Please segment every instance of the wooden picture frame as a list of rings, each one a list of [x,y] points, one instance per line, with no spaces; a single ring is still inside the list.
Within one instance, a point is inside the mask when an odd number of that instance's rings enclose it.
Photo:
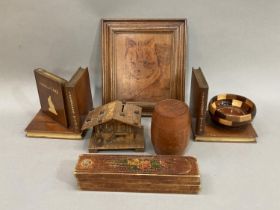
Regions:
[[[103,89],[102,102],[105,104],[115,100],[124,100],[128,103],[135,104],[143,108],[142,116],[150,116],[153,110],[154,105],[159,101],[169,98],[177,99],[183,101],[185,100],[185,62],[187,39],[187,23],[186,19],[103,19],[101,23],[102,31],[102,55]]]

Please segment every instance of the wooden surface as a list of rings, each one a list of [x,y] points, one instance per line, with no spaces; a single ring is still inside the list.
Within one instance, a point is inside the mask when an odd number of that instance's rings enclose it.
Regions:
[[[74,175],[76,176],[79,187],[83,190],[110,191],[146,192],[177,193],[198,193],[200,186],[200,177],[196,159],[192,157],[176,156],[151,156],[129,155],[100,155],[84,154],[80,156],[75,168]]]
[[[50,117],[40,110],[29,124],[25,130],[27,138],[28,137],[34,137],[49,138],[70,139],[78,139],[76,140],[82,139],[82,133],[77,133],[72,131],[72,130],[65,127],[59,123],[54,120]]]
[[[207,82],[201,69],[202,68],[194,69],[193,67],[192,71],[191,86],[190,106],[190,110],[192,114],[192,118],[194,123],[193,125],[194,129],[193,129],[196,134],[199,135],[203,134],[204,132],[205,125],[206,121],[206,115],[208,99],[208,90],[209,88]]]
[[[151,132],[151,139],[156,153],[163,155],[180,155],[184,154],[184,152],[188,144],[191,130],[191,120],[188,106],[183,102],[178,100],[172,99],[166,99],[156,104],[155,108],[152,115]]]
[[[64,98],[64,85],[67,81],[43,69],[37,69],[33,71],[35,76],[41,107],[41,110],[51,117],[52,118],[66,127],[68,126],[67,115],[67,109]]]
[[[244,142],[244,143],[248,142],[248,143],[252,142],[256,142],[257,134],[254,128],[251,123],[247,125],[240,127],[231,128],[215,124],[210,118],[209,114],[207,113],[206,123],[205,126],[204,133],[200,135],[196,134],[195,134],[194,139],[195,141],[199,141],[220,142],[240,142],[240,143]]]
[[[137,104],[143,108],[142,115],[150,115],[156,102],[169,98],[173,98],[184,101],[185,89],[185,79],[186,31],[187,25],[185,19],[177,19],[147,20],[135,19],[131,20],[105,19],[102,22],[102,60],[103,82],[103,96],[102,100],[104,104],[114,100],[125,100],[131,103]]]

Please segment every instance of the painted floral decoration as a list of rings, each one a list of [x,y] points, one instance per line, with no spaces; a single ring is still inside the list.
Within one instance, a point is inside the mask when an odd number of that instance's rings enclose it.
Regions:
[[[153,159],[152,160],[148,159],[143,159],[135,158],[133,159],[124,159],[118,160],[118,164],[119,164],[124,167],[125,167],[130,171],[155,171],[162,168],[168,166],[162,161],[161,161]]]

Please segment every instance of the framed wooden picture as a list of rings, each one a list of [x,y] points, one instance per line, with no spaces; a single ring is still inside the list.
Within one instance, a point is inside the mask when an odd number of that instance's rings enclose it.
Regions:
[[[132,103],[143,107],[143,115],[150,116],[156,102],[169,98],[177,99],[184,101],[185,89],[185,66],[187,26],[186,19],[151,19],[147,20],[135,19],[102,19],[102,60],[103,82],[103,104],[116,100],[124,100],[128,103]]]

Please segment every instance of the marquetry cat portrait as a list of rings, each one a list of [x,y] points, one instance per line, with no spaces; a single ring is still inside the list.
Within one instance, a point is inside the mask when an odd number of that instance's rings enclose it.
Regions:
[[[170,97],[170,83],[171,45],[171,40],[164,40],[164,42],[152,35],[148,35],[143,37],[135,35],[131,36],[120,37],[119,41],[123,43],[120,45],[116,56],[120,58],[116,60],[123,62],[117,63],[118,74],[117,75],[117,97],[130,101],[143,101],[152,99],[156,102]]]

